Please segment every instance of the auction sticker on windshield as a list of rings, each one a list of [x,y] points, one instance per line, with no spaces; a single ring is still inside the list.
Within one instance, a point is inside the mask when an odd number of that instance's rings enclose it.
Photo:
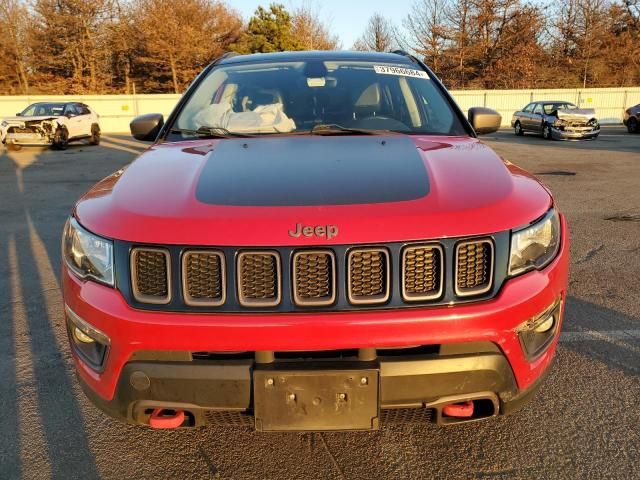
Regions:
[[[374,69],[376,73],[381,74],[403,76],[422,78],[429,79],[428,74],[424,71],[401,67],[391,66],[386,66],[374,65]]]

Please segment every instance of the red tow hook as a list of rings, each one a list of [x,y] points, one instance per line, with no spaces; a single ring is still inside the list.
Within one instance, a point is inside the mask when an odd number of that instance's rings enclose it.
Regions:
[[[466,401],[468,402],[456,403],[446,405],[443,409],[443,415],[450,417],[465,418],[469,418],[473,416],[474,410],[474,405],[473,401]]]
[[[149,420],[149,425],[155,429],[172,429],[180,427],[184,423],[185,417],[185,412],[182,410],[174,410],[172,415],[170,414],[166,414],[167,410],[165,409],[155,409],[152,413]]]

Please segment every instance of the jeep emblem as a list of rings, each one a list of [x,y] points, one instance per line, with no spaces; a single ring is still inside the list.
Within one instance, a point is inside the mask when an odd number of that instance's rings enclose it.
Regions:
[[[297,238],[301,236],[308,237],[316,236],[317,237],[326,237],[326,239],[330,239],[338,234],[338,227],[334,225],[330,225],[304,226],[298,222],[294,230],[289,230],[288,234],[292,237]]]

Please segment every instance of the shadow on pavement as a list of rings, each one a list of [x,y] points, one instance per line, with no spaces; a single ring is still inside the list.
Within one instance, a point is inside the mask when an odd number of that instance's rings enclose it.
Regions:
[[[0,420],[0,478],[22,477],[38,464],[48,466],[52,478],[97,478],[98,471],[90,448],[78,399],[70,354],[68,350],[59,282],[60,236],[65,221],[76,199],[93,184],[114,170],[113,162],[99,162],[91,155],[81,155],[94,147],[73,144],[67,151],[54,153],[46,149],[24,149],[18,153],[0,149],[0,211],[3,220],[0,229],[0,365],[0,402],[4,410]],[[126,163],[133,159],[134,154],[125,156]]]

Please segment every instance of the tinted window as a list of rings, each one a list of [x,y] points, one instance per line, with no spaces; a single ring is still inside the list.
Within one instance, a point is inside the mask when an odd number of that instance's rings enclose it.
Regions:
[[[533,113],[538,114],[542,114],[542,105],[540,104],[536,104],[536,106],[534,108]]]
[[[66,115],[70,114],[74,116],[78,115],[78,111],[76,109],[74,104],[67,104],[65,108],[64,113]]]
[[[76,107],[77,111],[78,109],[80,113],[82,115],[87,115],[91,114],[91,113],[87,106],[82,104],[77,104]]]
[[[59,116],[63,114],[65,104],[59,103],[37,103],[31,105],[21,112],[21,116]]]
[[[174,126],[183,129],[195,129],[203,127],[220,127],[236,132],[256,134],[283,133],[304,133],[321,124],[336,124],[344,127],[371,130],[389,130],[408,133],[462,135],[466,133],[446,98],[426,73],[413,64],[402,65],[365,61],[329,61],[311,60],[267,63],[242,63],[219,66],[211,71],[188,100],[180,113]]]
[[[553,113],[554,111],[559,110],[573,109],[577,108],[575,105],[567,102],[558,102],[554,103],[544,104],[544,112],[548,115]]]

